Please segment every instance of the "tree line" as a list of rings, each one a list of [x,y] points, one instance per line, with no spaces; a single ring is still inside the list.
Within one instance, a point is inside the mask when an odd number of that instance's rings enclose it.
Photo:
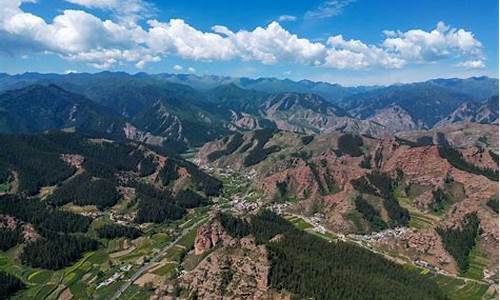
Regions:
[[[499,175],[498,170],[487,168],[483,168],[475,165],[465,160],[461,152],[449,146],[439,146],[439,152],[440,156],[445,159],[453,166],[458,169],[474,174],[478,175],[482,175],[493,181],[499,181]]]

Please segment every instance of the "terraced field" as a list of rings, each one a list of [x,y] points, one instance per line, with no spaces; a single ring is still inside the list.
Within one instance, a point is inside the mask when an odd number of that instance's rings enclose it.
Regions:
[[[487,266],[489,261],[485,255],[480,248],[479,242],[476,242],[476,244],[469,254],[469,266],[467,270],[462,276],[474,279],[479,280],[483,279],[483,271]]]
[[[451,277],[447,277],[442,275],[434,275],[437,282],[443,289],[451,299],[456,300],[472,300],[491,299],[495,299],[495,295],[488,291],[488,285],[475,282],[472,281],[466,282],[460,279],[456,279]]]
[[[426,214],[420,211],[411,204],[411,200],[407,197],[403,196],[401,192],[401,187],[395,190],[395,195],[398,200],[400,205],[404,208],[408,209],[410,216],[410,221],[409,226],[413,228],[419,229],[423,229],[431,227],[434,227],[437,222],[438,222],[440,218],[438,216],[430,214]]]

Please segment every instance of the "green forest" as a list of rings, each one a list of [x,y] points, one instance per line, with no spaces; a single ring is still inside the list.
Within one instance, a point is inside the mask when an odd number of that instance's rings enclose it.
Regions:
[[[22,281],[17,278],[16,277],[5,272],[0,271],[0,299],[6,299],[21,289],[25,286],[22,282]]]
[[[466,215],[463,221],[461,228],[446,228],[438,227],[436,230],[441,236],[445,248],[455,259],[461,271],[465,272],[469,265],[468,255],[476,243],[476,239],[479,233],[480,227],[479,219],[476,213]]]
[[[366,175],[350,182],[358,192],[369,194],[382,198],[384,207],[391,219],[389,223],[390,227],[399,226],[405,226],[409,224],[410,216],[408,210],[400,206],[398,201],[394,195],[394,189],[397,185],[397,182],[388,175],[378,171],[374,171]]]
[[[331,243],[323,239],[300,230],[284,219],[269,211],[264,211],[246,220],[222,214],[220,218],[222,224],[231,236],[238,237],[249,235],[253,235],[258,243],[266,245],[269,252],[269,258],[271,262],[271,268],[269,276],[271,286],[278,290],[285,290],[302,299],[416,299],[446,299],[446,297],[433,281],[387,260],[381,256],[359,247],[341,242]],[[277,241],[270,241],[276,234],[281,234],[285,237]]]

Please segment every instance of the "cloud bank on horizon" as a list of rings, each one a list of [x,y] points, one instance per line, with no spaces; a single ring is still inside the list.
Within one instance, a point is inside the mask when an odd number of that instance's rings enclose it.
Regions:
[[[326,40],[320,42],[311,40],[288,31],[279,23],[296,21],[296,16],[283,15],[266,25],[257,27],[252,30],[232,30],[223,25],[215,25],[208,31],[199,30],[182,19],[159,20],[152,18],[154,6],[141,0],[64,0],[81,8],[63,10],[51,20],[46,20],[39,16],[23,10],[22,3],[35,0],[1,0],[0,17],[0,53],[14,56],[35,53],[54,53],[67,60],[83,62],[97,69],[108,69],[123,63],[133,63],[139,70],[149,63],[154,63],[171,56],[198,61],[212,62],[233,60],[254,61],[267,65],[283,62],[341,70],[359,70],[373,68],[400,69],[413,64],[425,64],[452,59],[457,61],[455,66],[467,69],[485,68],[485,58],[482,43],[476,39],[473,32],[460,28],[452,28],[440,20],[432,30],[414,29],[405,31],[393,30],[384,30],[382,40],[375,45],[359,40],[346,38],[341,34],[329,36]],[[305,13],[304,18],[333,16],[341,12],[352,0],[339,1],[327,1],[319,7]],[[98,9],[110,12],[114,17],[109,19],[103,19],[83,9]]]

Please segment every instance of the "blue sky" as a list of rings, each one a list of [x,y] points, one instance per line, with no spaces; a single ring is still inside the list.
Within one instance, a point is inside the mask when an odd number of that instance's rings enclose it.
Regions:
[[[21,73],[29,71],[62,73],[71,71],[86,72],[98,72],[102,70],[157,73],[186,73],[257,77],[272,77],[329,81],[347,85],[370,84],[383,84],[417,81],[440,77],[465,77],[483,75],[498,77],[498,1],[394,1],[372,0],[270,1],[200,1],[94,0],[2,0],[0,11],[0,53],[0,72]]]

